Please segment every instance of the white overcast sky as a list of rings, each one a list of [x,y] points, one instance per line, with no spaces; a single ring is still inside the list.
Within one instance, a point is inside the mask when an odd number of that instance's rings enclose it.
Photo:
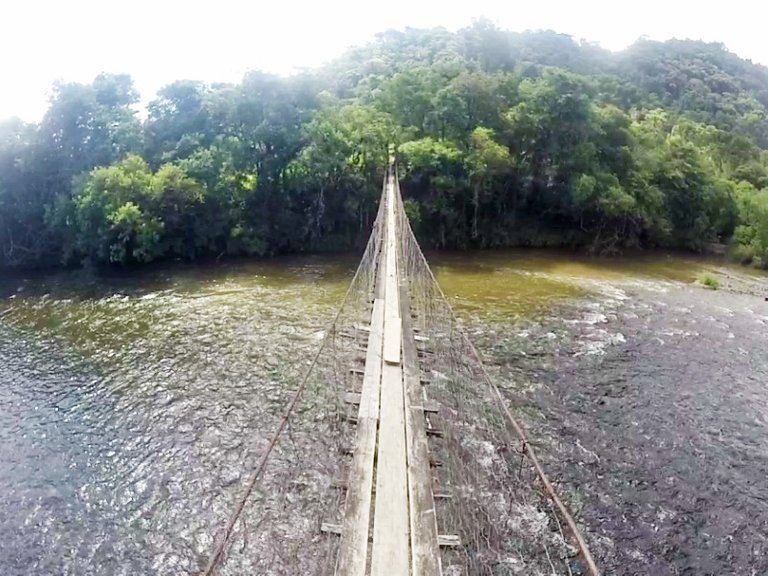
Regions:
[[[346,47],[370,41],[376,33],[391,28],[444,26],[452,31],[470,24],[473,18],[485,16],[503,28],[513,30],[550,29],[593,41],[612,50],[624,48],[643,35],[662,40],[674,37],[721,41],[740,56],[768,65],[767,4],[766,0],[650,0],[626,2],[622,0],[390,0],[382,3],[345,0],[139,0],[116,2],[112,0],[9,0],[0,6],[0,119],[15,115],[27,120],[38,120],[45,111],[49,89],[56,79],[89,83],[98,72],[129,72],[146,103],[162,85],[181,78],[237,82],[246,70],[257,69],[286,74],[297,68],[318,66],[340,54]]]

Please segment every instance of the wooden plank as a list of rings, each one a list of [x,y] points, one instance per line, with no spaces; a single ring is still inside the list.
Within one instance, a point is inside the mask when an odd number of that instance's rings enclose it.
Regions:
[[[396,274],[387,274],[386,283],[386,306],[385,315],[386,319],[394,319],[400,317],[400,311],[397,276]],[[396,266],[393,262],[391,266]]]
[[[449,535],[446,534],[438,536],[438,542],[440,547],[461,547],[461,542],[459,535]],[[321,532],[337,535],[341,535],[343,532],[342,525],[324,522],[321,525]]]
[[[378,418],[381,376],[381,364],[384,336],[384,310],[385,304],[380,298],[374,301],[371,324],[372,328],[369,336],[365,369],[361,394],[359,417],[371,417]]]
[[[433,401],[427,401],[429,400],[423,402],[423,407],[424,412],[429,413],[439,413],[440,407],[438,403]]]
[[[368,339],[369,333],[368,331],[343,330],[339,332],[339,336],[347,339],[359,341],[363,343]]]
[[[384,352],[384,361],[389,364],[400,364],[400,357],[401,337],[402,331],[400,318],[387,318],[385,325]]]
[[[444,431],[438,428],[428,427],[426,431],[427,436],[432,436],[440,438],[444,437]],[[357,424],[360,420],[359,415],[348,415],[346,418],[347,422],[353,424]],[[359,400],[351,396],[344,399],[349,403],[355,405],[359,404]],[[417,410],[422,410],[426,413],[430,412],[423,406],[414,406],[413,408]],[[436,405],[434,408],[437,409]]]
[[[400,304],[398,283],[396,230],[394,224],[392,190],[388,194],[388,219],[387,223],[388,239],[386,254],[386,263],[385,318],[385,337],[384,356],[385,362],[392,364],[399,364],[402,327],[400,317]]]
[[[382,232],[377,239],[377,244],[375,249],[376,253],[376,273],[374,283],[374,293],[376,298],[383,299],[385,289],[386,257],[387,235],[388,231],[386,226],[381,227]],[[380,200],[385,202],[385,199]]]
[[[397,258],[398,246],[394,212],[394,192],[391,187],[388,191],[387,243],[386,256],[386,285],[385,298],[386,302],[385,319],[398,318],[400,314],[399,289],[397,263]]]
[[[404,434],[405,418],[403,375],[400,365],[384,362],[382,369],[381,398],[378,452],[376,471],[376,492],[371,571],[371,576],[408,576],[410,572],[409,533],[409,513],[407,483],[406,439]],[[398,349],[398,361],[401,336],[399,317],[399,289],[397,282],[396,251],[397,247],[394,214],[394,198],[393,181],[390,176],[387,186],[387,230],[385,312],[385,350]]]
[[[386,299],[386,306],[385,317],[388,319],[400,318],[399,303],[399,297],[397,294],[398,289],[397,282],[397,275],[387,276]],[[393,296],[389,296],[389,294],[393,294]]]
[[[460,536],[456,535],[439,535],[438,540],[439,546],[444,547],[457,547],[461,546]]]
[[[343,530],[341,525],[325,522],[321,523],[321,532],[338,535],[342,534]]]
[[[361,400],[361,394],[354,392],[346,392],[343,398],[345,403],[352,405],[359,405]],[[423,402],[421,407],[425,413],[439,413],[440,405],[436,402],[427,400]]]
[[[355,405],[359,405],[361,400],[361,394],[353,392],[347,392],[344,396],[345,403]]]
[[[362,390],[358,400],[359,404],[356,438],[352,463],[347,480],[348,489],[345,505],[342,534],[337,563],[336,574],[340,576],[364,576],[367,564],[372,493],[379,409],[382,362],[384,318],[384,302],[380,299],[375,299],[373,307],[371,325]]]
[[[382,376],[381,418],[380,423],[377,467],[373,549],[371,576],[408,576],[410,567],[409,556],[409,514],[407,488],[405,434],[402,372],[400,366],[384,364]]]
[[[402,346],[405,395],[405,416],[407,448],[407,469],[410,515],[410,525],[412,560],[412,574],[423,576],[440,576],[442,571],[436,514],[432,486],[432,476],[427,435],[427,425],[424,409],[424,401],[417,347],[412,328],[412,321],[409,314],[410,300],[406,283],[402,283],[400,300],[403,334]]]

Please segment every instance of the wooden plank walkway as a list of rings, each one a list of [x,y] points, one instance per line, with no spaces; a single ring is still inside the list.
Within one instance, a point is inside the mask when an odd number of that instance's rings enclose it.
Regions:
[[[406,465],[406,445],[404,433],[404,392],[400,357],[401,327],[397,262],[397,233],[395,225],[393,192],[391,179],[387,184],[387,218],[385,312],[384,362],[382,371],[381,396],[381,410],[376,477],[376,491],[371,576],[408,575],[409,525]]]
[[[337,576],[441,576],[440,539],[437,528],[425,416],[425,403],[421,383],[418,353],[412,326],[406,278],[401,277],[398,265],[398,232],[395,211],[397,199],[394,178],[390,175],[386,186],[386,237],[377,256],[378,270],[363,381],[363,388],[359,398],[353,394],[352,402],[359,402],[357,429],[341,533],[341,542],[336,571]],[[371,540],[371,511],[373,507]]]
[[[403,329],[403,363],[404,367],[406,436],[408,460],[407,467],[409,493],[412,575],[436,576],[442,574],[438,541],[438,531],[432,484],[432,480],[425,417],[425,400],[421,382],[417,348],[411,325],[410,302],[406,284],[401,289],[401,302]]]
[[[356,444],[349,476],[344,518],[345,529],[342,533],[337,566],[337,574],[365,575],[368,547],[368,530],[370,518],[377,430],[378,426],[384,320],[384,300],[376,299],[373,306],[372,318],[358,416]]]

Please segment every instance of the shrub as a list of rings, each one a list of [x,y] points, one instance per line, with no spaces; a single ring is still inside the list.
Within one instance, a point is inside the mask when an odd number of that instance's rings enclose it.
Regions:
[[[752,264],[755,258],[755,250],[751,245],[739,244],[734,244],[730,250],[730,255],[731,259],[743,265],[748,265]]]
[[[717,290],[720,286],[720,282],[714,275],[707,273],[702,273],[697,279],[698,282],[704,286],[713,290]]]

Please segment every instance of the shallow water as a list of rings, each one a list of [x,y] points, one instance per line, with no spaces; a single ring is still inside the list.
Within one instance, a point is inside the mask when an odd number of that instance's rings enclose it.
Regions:
[[[209,268],[176,267],[123,278],[96,279],[80,274],[60,274],[31,281],[5,280],[5,291],[14,293],[0,304],[0,487],[0,574],[150,574],[187,573],[200,568],[220,521],[210,509],[240,489],[244,465],[253,459],[254,448],[271,432],[301,358],[309,355],[316,345],[315,334],[324,328],[345,290],[355,259],[299,258],[261,264],[240,264]]]
[[[575,313],[576,321],[561,340],[556,337],[549,367],[538,365],[540,387],[531,398],[543,412],[544,428],[558,441],[547,441],[547,468],[575,498],[607,574],[705,575],[768,575],[768,373],[768,304],[763,297],[708,290],[692,285],[672,285],[661,291],[643,287],[627,290],[625,301],[608,300]]]
[[[547,313],[562,300],[586,297],[602,284],[620,282],[693,282],[701,272],[720,268],[725,264],[716,260],[677,255],[644,255],[628,258],[595,258],[573,253],[527,250],[500,250],[484,252],[433,253],[427,255],[443,290],[453,301],[456,308],[466,317],[477,317],[484,320],[495,319],[502,321],[529,320]],[[740,274],[740,269],[725,265]]]
[[[583,525],[593,552],[606,575],[768,575],[768,307],[768,276],[705,259],[662,258],[631,261],[562,260],[547,254],[548,265],[514,253],[478,263],[485,272],[473,281],[475,297],[466,303],[460,298],[459,313],[469,316],[468,327],[528,432],[547,471]],[[527,272],[557,282],[544,285],[546,299],[563,293],[558,281],[569,282],[583,293],[550,309],[535,293],[528,300],[516,301],[511,298],[517,287]],[[703,271],[717,276],[725,288],[714,292],[692,282]],[[447,292],[462,294],[461,274],[457,272],[455,284],[444,282]],[[491,284],[490,305],[483,306],[483,283]],[[502,285],[508,285],[509,302]]]
[[[264,263],[232,263],[216,266],[173,266],[105,278],[80,272],[0,280],[0,487],[0,574],[151,574],[188,573],[202,568],[221,517],[213,514],[238,494],[248,468],[271,431],[299,371],[340,302],[356,265],[355,256],[289,257]],[[700,271],[720,266],[715,262],[673,256],[602,260],[552,253],[508,251],[428,255],[442,286],[467,324],[504,328],[539,321],[564,302],[596,299],[614,284],[687,285]],[[495,342],[481,341],[490,355],[502,353]]]

